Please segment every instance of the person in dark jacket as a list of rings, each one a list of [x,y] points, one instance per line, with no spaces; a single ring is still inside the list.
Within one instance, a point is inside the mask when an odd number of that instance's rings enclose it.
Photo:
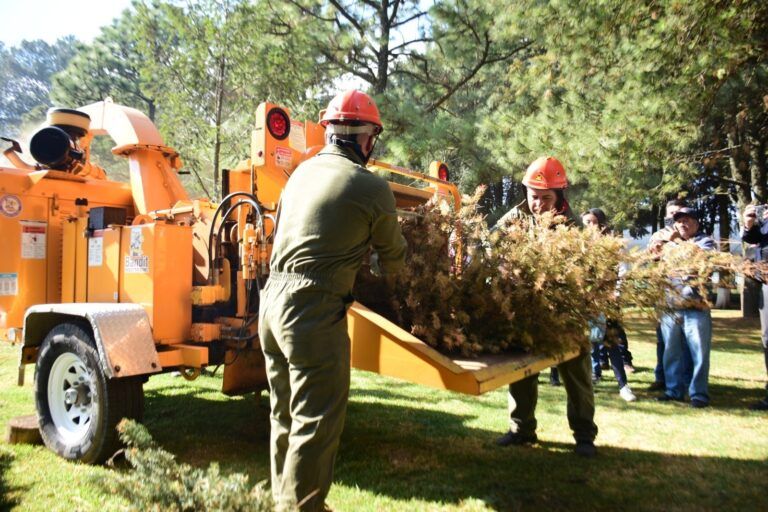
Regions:
[[[637,399],[628,384],[626,372],[624,368],[624,358],[622,354],[622,341],[626,340],[626,335],[620,322],[614,319],[607,319],[602,314],[590,324],[590,340],[593,344],[592,359],[593,382],[598,383],[602,377],[601,354],[604,350],[607,354],[619,388],[619,394],[624,401],[631,402]],[[581,217],[585,228],[595,229],[602,234],[608,233],[609,229],[606,215],[600,208],[592,208],[583,213]],[[623,349],[628,352],[625,344]]]
[[[755,258],[756,261],[768,261],[768,208],[763,207],[759,219],[757,207],[749,204],[745,209],[743,216],[743,228],[741,232],[742,242],[759,245]],[[768,285],[763,277],[759,302],[759,312],[761,328],[761,340],[763,348],[766,371],[768,374]],[[768,392],[766,396],[749,407],[754,410],[768,411]],[[768,384],[765,389],[768,391]]]
[[[567,394],[567,418],[576,441],[575,452],[579,455],[590,458],[597,454],[594,442],[598,429],[594,421],[595,404],[591,377],[590,356],[589,351],[585,351],[574,359],[562,363],[557,366]],[[540,157],[529,166],[522,182],[526,187],[526,201],[515,207],[501,218],[494,229],[502,228],[511,219],[531,215],[536,216],[552,211],[567,218],[571,223],[578,224],[570,209],[564,193],[567,183],[565,169],[559,161],[552,157]],[[508,392],[510,423],[510,430],[495,441],[500,446],[535,444],[538,439],[536,434],[537,422],[535,416],[538,394],[538,373],[509,385]]]

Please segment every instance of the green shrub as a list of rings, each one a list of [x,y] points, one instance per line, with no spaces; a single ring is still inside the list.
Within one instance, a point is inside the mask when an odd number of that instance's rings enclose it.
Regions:
[[[176,461],[174,456],[158,447],[144,426],[133,421],[123,420],[118,427],[121,438],[127,447],[123,453],[133,469],[123,472],[113,472],[103,483],[111,492],[121,494],[137,510],[166,511],[225,511],[264,512],[273,510],[271,495],[263,481],[251,487],[246,475],[238,473],[227,475],[222,475],[217,464],[213,462],[207,469],[197,468]]]

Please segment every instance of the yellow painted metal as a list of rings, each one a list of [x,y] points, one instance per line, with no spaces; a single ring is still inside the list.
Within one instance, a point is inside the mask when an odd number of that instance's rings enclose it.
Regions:
[[[47,232],[48,200],[44,198],[24,196],[19,188],[8,186],[3,180],[0,184],[0,232],[3,238],[2,250],[0,250],[0,329],[21,327],[25,310],[29,305],[45,301],[47,284],[47,262],[49,238]]]
[[[577,352],[567,354],[560,358],[554,358],[524,354],[511,354],[487,356],[472,359],[460,358],[454,359],[439,352],[390,321],[357,303],[353,303],[347,316],[352,353],[351,358],[353,367],[440,389],[444,389],[472,395],[478,395],[522,379],[557,363],[578,356]]]
[[[221,335],[221,325],[214,323],[192,323],[190,333],[190,337],[192,341],[202,343],[220,339]]]
[[[88,246],[88,240],[85,235],[87,230],[88,221],[87,217],[78,217],[75,224],[75,302],[87,302]]]
[[[119,302],[129,302],[142,305],[147,312],[156,342],[162,344],[170,344],[181,343],[189,339],[192,303],[192,232],[190,227],[171,224],[150,223],[123,228],[121,239],[121,249]]]
[[[206,285],[204,286],[196,286],[192,288],[191,297],[192,304],[198,306],[212,305],[218,302],[223,302],[229,300],[229,295],[227,289],[221,285]]]
[[[63,222],[62,262],[61,279],[61,303],[71,303],[75,302],[75,289],[76,251],[77,227],[76,218]]]
[[[458,211],[461,205],[461,196],[456,185],[450,182],[444,181],[434,176],[417,172],[403,167],[390,164],[372,159],[368,163],[368,168],[385,170],[392,173],[410,177],[427,183],[432,192],[429,196],[431,197],[435,194],[446,197],[451,197],[454,202],[454,208]],[[405,199],[412,196],[418,197],[419,195],[417,191],[424,190],[413,187],[395,186],[398,184],[390,183],[397,200],[399,194]]]
[[[298,163],[300,155],[304,150],[300,147],[292,148],[291,136],[283,140],[278,140],[271,136],[267,126],[267,115],[274,109],[279,109],[289,116],[289,111],[275,104],[264,102],[257,107],[256,116],[256,122],[251,139],[251,161],[255,190],[261,202],[277,204],[283,188],[290,174]],[[294,142],[293,146],[298,146],[298,143]],[[295,130],[292,125],[291,130]]]
[[[176,367],[182,366],[192,368],[200,368],[208,364],[208,348],[203,346],[197,346],[185,344],[177,344],[170,347],[158,348],[158,356],[160,363],[163,368]]]
[[[88,153],[93,135],[109,134],[117,143],[114,153],[129,158],[131,186],[105,180],[97,170],[80,175],[48,170],[0,168],[0,195],[16,194],[24,205],[18,218],[0,216],[0,230],[8,239],[7,250],[0,252],[0,277],[11,272],[30,282],[23,294],[10,298],[0,295],[0,330],[21,326],[23,311],[32,304],[81,301],[114,302],[114,281],[120,302],[141,304],[147,312],[159,350],[159,363],[164,367],[200,368],[208,363],[208,347],[188,344],[190,340],[208,343],[221,337],[219,324],[195,324],[191,322],[192,304],[211,304],[229,298],[230,272],[237,272],[238,319],[215,319],[225,325],[238,325],[244,315],[245,289],[241,270],[227,268],[220,278],[221,287],[195,287],[206,282],[208,232],[215,205],[205,201],[189,201],[176,172],[182,164],[177,152],[166,146],[150,119],[138,111],[104,101],[80,109],[92,117],[91,132],[82,140]],[[348,314],[353,366],[441,389],[476,395],[524,377],[558,362],[554,359],[530,356],[497,356],[468,360],[454,359],[439,353],[396,325],[355,303]],[[270,135],[266,125],[268,112],[279,106],[265,102],[258,107],[250,158],[230,173],[230,191],[256,192],[267,213],[274,215],[283,188],[296,165],[324,143],[324,129],[315,123],[290,120],[290,134],[282,141]],[[103,265],[88,264],[88,239],[83,236],[88,215],[74,204],[77,198],[88,198],[88,207],[113,206],[125,208],[129,216],[147,223],[103,232]],[[436,195],[452,197],[457,208],[461,200],[455,185],[399,166],[373,161],[369,165],[422,181],[425,187],[390,184],[400,207],[420,205]],[[260,389],[265,386],[263,362],[256,345],[233,366],[225,368],[225,392]],[[21,220],[47,223],[45,260],[25,263],[20,256]],[[237,213],[239,237],[244,233],[245,213]],[[269,248],[258,246],[258,261],[268,256]],[[245,256],[256,254],[255,239]],[[274,228],[272,221],[266,221],[268,235]],[[34,358],[36,353],[24,352],[23,357]],[[226,358],[236,354],[229,346]]]
[[[262,351],[257,345],[246,351],[237,352],[233,350],[227,350],[225,357],[225,361],[232,363],[224,366],[222,382],[222,392],[228,396],[238,395],[250,392],[258,392],[262,390],[268,389],[268,385],[266,376],[265,363]]]
[[[77,176],[63,172],[47,170],[40,171],[0,167],[0,198],[8,194],[20,198],[21,212],[15,217],[0,214],[0,230],[5,240],[3,250],[0,254],[0,275],[18,274],[20,294],[13,297],[0,295],[0,324],[4,316],[8,327],[22,328],[24,310],[33,305],[43,303],[73,302],[75,298],[75,246],[79,240],[75,223],[70,223],[69,219],[78,216],[78,207],[74,206],[77,198],[87,197],[91,207],[100,206],[124,207],[130,216],[133,210],[130,188],[125,184]],[[30,267],[21,256],[22,230],[21,220],[32,221],[39,226],[47,223],[45,237],[45,259],[35,259]],[[43,284],[22,284],[21,272],[32,272],[35,281],[42,278]],[[63,236],[66,230],[72,230],[69,237]],[[28,231],[27,238],[33,235]],[[29,248],[34,252],[40,249]]]
[[[110,101],[101,101],[78,109],[91,117],[91,134],[96,135],[108,134],[116,143],[113,153],[127,157],[129,162],[129,169],[134,203],[138,214],[146,214],[152,211],[172,208],[177,202],[188,200],[188,196],[181,183],[176,172],[181,166],[181,161],[176,151],[164,145],[162,137],[149,118],[136,109],[114,104]]]
[[[121,227],[117,226],[106,229],[94,231],[88,239],[88,257],[87,269],[88,273],[87,286],[87,302],[110,303],[118,302],[118,294],[120,262]]]

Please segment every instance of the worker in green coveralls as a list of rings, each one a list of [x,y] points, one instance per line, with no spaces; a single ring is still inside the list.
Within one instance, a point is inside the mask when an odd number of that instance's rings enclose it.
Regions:
[[[403,267],[407,247],[397,220],[394,197],[387,182],[364,168],[383,126],[373,98],[354,89],[337,95],[330,103],[321,120],[321,125],[325,127],[326,145],[318,154],[300,165],[291,176],[282,194],[271,261],[271,273],[261,297],[259,323],[259,334],[265,358],[270,389],[271,415],[271,484],[277,510],[322,510],[332,481],[334,461],[343,428],[350,384],[350,342],[347,331],[346,314],[355,277],[365,256],[372,246],[381,274],[393,274]]]
[[[590,352],[585,351],[576,358],[559,364],[557,368],[564,385],[567,396],[567,417],[576,442],[575,450],[576,454],[590,458],[597,454],[594,442],[598,429],[594,421],[595,408]],[[565,169],[559,161],[552,157],[540,157],[529,166],[523,179],[526,190],[526,201],[515,207],[501,218],[494,229],[501,229],[512,219],[530,215],[537,216],[550,211],[562,216],[571,224],[577,223],[565,197],[564,191],[568,184]],[[535,444],[538,440],[536,433],[537,423],[535,416],[538,394],[538,373],[509,385],[510,430],[495,441],[501,446]]]

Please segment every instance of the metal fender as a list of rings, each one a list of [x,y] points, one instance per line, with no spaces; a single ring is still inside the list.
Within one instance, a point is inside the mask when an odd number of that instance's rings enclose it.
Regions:
[[[85,303],[68,303],[66,304],[44,304],[30,307],[25,314],[23,334],[23,352],[30,348],[39,347],[50,330],[57,324],[78,319],[86,321],[92,329],[102,367],[108,378],[118,378],[159,373],[161,368],[153,337],[149,319],[144,308],[137,304]],[[24,359],[22,363],[33,362]]]

